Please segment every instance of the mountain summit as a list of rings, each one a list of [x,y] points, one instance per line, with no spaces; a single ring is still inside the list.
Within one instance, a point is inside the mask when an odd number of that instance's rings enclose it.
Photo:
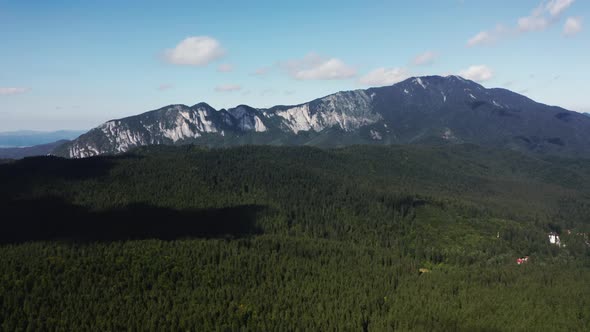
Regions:
[[[80,158],[104,154],[125,152],[134,147],[155,144],[201,144],[211,146],[226,146],[244,144],[305,144],[321,146],[339,146],[351,144],[469,143],[519,150],[562,155],[583,154],[590,155],[590,117],[558,107],[545,105],[505,89],[488,89],[472,81],[456,76],[427,76],[411,78],[391,86],[335,93],[303,104],[291,106],[275,106],[266,110],[243,105],[234,108],[217,110],[203,102],[192,106],[172,105],[138,115],[107,122],[57,149],[56,154],[74,158]]]

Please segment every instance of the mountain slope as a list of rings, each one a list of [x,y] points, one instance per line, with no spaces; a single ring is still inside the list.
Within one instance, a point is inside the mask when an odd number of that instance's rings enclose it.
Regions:
[[[214,146],[249,144],[340,146],[352,144],[471,143],[516,150],[563,155],[583,154],[590,155],[590,118],[558,107],[544,105],[505,89],[487,89],[476,83],[457,76],[429,76],[412,78],[391,86],[335,93],[303,104],[291,106],[276,106],[269,109],[258,109],[243,105],[229,109],[216,110],[203,102],[193,106],[173,105],[135,116],[108,122],[90,131],[57,151],[60,155],[77,158],[109,153],[120,153],[137,146],[157,144],[182,144],[193,143]]]

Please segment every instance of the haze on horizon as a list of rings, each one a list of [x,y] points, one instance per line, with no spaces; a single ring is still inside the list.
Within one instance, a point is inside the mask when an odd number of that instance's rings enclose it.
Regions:
[[[472,0],[416,1],[409,3],[382,1],[336,1],[280,3],[269,1],[234,2],[230,1],[106,1],[84,3],[69,0],[43,1],[22,1],[0,0],[0,131],[77,129],[94,127],[107,120],[137,114],[169,104],[206,102],[218,109],[247,104],[256,107],[268,107],[278,104],[297,104],[338,91],[394,84],[412,76],[457,74],[490,87],[504,87],[544,103],[582,112],[590,112],[590,102],[587,98],[587,77],[590,72],[590,38],[585,26],[590,8],[590,2],[570,0],[476,1]]]

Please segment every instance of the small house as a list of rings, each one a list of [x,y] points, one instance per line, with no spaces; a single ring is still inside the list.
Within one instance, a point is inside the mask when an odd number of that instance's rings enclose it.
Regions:
[[[549,241],[550,243],[555,245],[559,247],[561,247],[561,242],[560,238],[558,234],[554,232],[552,232],[548,234]]]

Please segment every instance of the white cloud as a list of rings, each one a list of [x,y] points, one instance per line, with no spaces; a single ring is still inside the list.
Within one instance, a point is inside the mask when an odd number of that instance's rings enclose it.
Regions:
[[[550,25],[550,21],[546,18],[541,16],[530,15],[532,16],[523,17],[518,19],[518,30],[522,32],[537,31],[541,31],[545,29]]]
[[[436,53],[431,51],[428,51],[424,53],[417,56],[413,59],[413,64],[416,65],[425,65],[432,64],[435,60],[437,58],[437,54]]]
[[[551,16],[557,16],[570,6],[572,5],[575,0],[552,0],[548,2],[546,6],[546,10],[548,11]]]
[[[533,9],[530,15],[518,18],[516,22],[516,26],[510,27],[499,25],[494,29],[482,31],[467,41],[467,46],[473,46],[490,43],[506,37],[516,36],[524,33],[531,32],[542,31],[559,22],[561,14],[573,4],[575,0],[551,0],[540,2],[542,3]]]
[[[579,17],[569,17],[566,21],[564,25],[563,32],[564,35],[568,36],[572,36],[576,34],[582,30],[582,19]]]
[[[226,73],[228,72],[232,72],[234,68],[234,66],[233,65],[228,63],[223,63],[225,64],[221,64],[217,67],[217,71],[220,72]]]
[[[473,46],[477,45],[491,42],[492,38],[490,33],[487,31],[482,31],[477,34],[473,37],[468,40],[467,45],[469,46]]]
[[[30,91],[30,88],[14,87],[0,87],[0,96],[15,95],[22,94],[26,93]]]
[[[559,15],[569,7],[576,0],[552,0],[541,4],[532,11],[531,15],[524,17],[518,18],[518,31],[521,32],[540,31],[544,30],[559,20]]]
[[[352,68],[347,65],[340,59],[333,58],[312,67],[308,69],[304,69],[296,72],[294,76],[298,79],[304,80],[343,79],[352,77],[356,75],[356,69]]]
[[[378,68],[374,70],[363,76],[359,79],[359,83],[363,85],[372,86],[380,86],[391,85],[407,79],[411,75],[403,68]]]
[[[241,90],[243,88],[239,85],[233,84],[225,84],[227,85],[222,85],[215,87],[215,91],[218,92],[232,92]]]
[[[166,50],[164,53],[165,60],[173,64],[181,65],[204,66],[217,59],[221,58],[225,53],[225,51],[216,39],[206,36],[193,36],[182,40],[175,48]]]
[[[507,35],[511,34],[511,30],[504,26],[505,25],[498,24],[494,29],[486,31],[482,31],[477,34],[471,38],[467,42],[467,46],[471,47],[479,45],[487,44],[491,44],[497,40]]]
[[[467,79],[479,82],[487,81],[493,77],[493,72],[488,66],[484,65],[475,65],[459,72],[459,75]]]
[[[327,59],[313,53],[310,53],[302,59],[289,61],[279,65],[287,70],[292,77],[298,80],[335,80],[346,79],[354,77],[357,73],[356,69],[346,64],[342,60],[335,58],[331,58]]]

